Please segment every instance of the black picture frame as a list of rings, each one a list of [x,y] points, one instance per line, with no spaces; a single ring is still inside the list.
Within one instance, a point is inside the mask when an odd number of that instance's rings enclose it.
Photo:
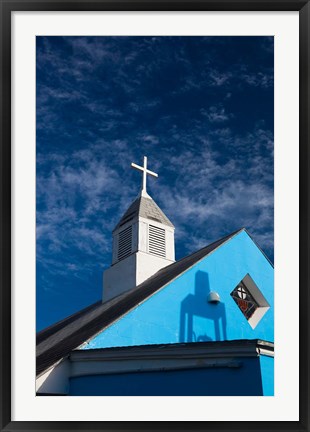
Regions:
[[[308,146],[309,142],[309,68],[310,64],[309,49],[309,27],[310,9],[308,0],[188,0],[95,0],[91,1],[79,0],[66,1],[56,0],[22,0],[18,1],[0,0],[1,56],[1,115],[0,119],[1,141],[0,151],[1,171],[0,191],[1,225],[0,273],[1,277],[0,304],[1,311],[0,340],[1,365],[0,370],[0,419],[1,431],[37,431],[58,430],[56,431],[83,430],[91,431],[128,430],[197,430],[220,431],[243,430],[255,431],[282,430],[310,431],[309,422],[309,293],[309,168],[310,162]],[[300,75],[299,104],[300,112],[299,122],[300,138],[299,142],[300,158],[300,226],[299,230],[300,250],[300,298],[299,309],[300,313],[299,332],[300,353],[299,406],[300,420],[295,422],[275,422],[259,421],[249,422],[227,422],[223,421],[209,422],[123,422],[73,421],[37,422],[11,421],[11,215],[11,37],[11,13],[15,11],[112,11],[118,11],[298,11],[300,28],[299,63]]]

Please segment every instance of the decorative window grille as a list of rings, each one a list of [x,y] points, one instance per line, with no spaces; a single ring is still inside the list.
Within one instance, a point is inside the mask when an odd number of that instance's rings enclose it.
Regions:
[[[166,253],[165,234],[165,230],[152,225],[149,225],[149,253],[150,253],[164,257],[166,257]]]
[[[245,317],[248,321],[250,319],[256,310],[259,306],[247,288],[244,284],[245,283],[240,282],[236,288],[232,291],[231,295],[234,300]]]
[[[254,281],[248,273],[239,283],[233,290],[230,294],[232,298],[252,328],[253,329],[255,328],[265,314],[270,308],[270,306],[266,299]]]
[[[130,226],[125,229],[119,233],[118,244],[118,260],[121,260],[125,258],[131,254],[132,250],[132,226]]]

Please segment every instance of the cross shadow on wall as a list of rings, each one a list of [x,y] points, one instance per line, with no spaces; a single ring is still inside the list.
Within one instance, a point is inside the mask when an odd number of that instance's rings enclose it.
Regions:
[[[194,294],[190,294],[184,298],[181,304],[180,319],[180,342],[201,342],[214,340],[218,341],[227,339],[226,326],[226,313],[224,303],[219,302],[213,303],[209,303],[207,299],[210,292],[210,286],[208,273],[200,270],[196,272],[195,279],[195,289]],[[200,322],[199,329],[194,329],[194,317],[206,318]],[[213,320],[214,332],[213,334],[212,322]],[[203,327],[201,326],[201,322],[203,322]]]

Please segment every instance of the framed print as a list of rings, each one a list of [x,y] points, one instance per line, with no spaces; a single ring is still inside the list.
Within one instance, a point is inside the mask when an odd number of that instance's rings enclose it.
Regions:
[[[307,1],[237,2],[208,1],[177,3],[144,2],[1,2],[2,85],[1,292],[1,429],[66,430],[152,429],[255,430],[279,429],[308,430],[308,227],[308,46],[309,6]]]

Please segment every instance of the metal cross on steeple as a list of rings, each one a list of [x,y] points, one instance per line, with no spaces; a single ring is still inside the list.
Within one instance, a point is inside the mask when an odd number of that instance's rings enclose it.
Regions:
[[[141,193],[144,194],[146,194],[146,186],[147,174],[151,175],[155,177],[158,177],[158,174],[151,171],[147,169],[147,158],[148,157],[144,156],[144,160],[143,167],[139,166],[134,163],[131,163],[131,167],[143,172],[142,185],[142,189]]]

